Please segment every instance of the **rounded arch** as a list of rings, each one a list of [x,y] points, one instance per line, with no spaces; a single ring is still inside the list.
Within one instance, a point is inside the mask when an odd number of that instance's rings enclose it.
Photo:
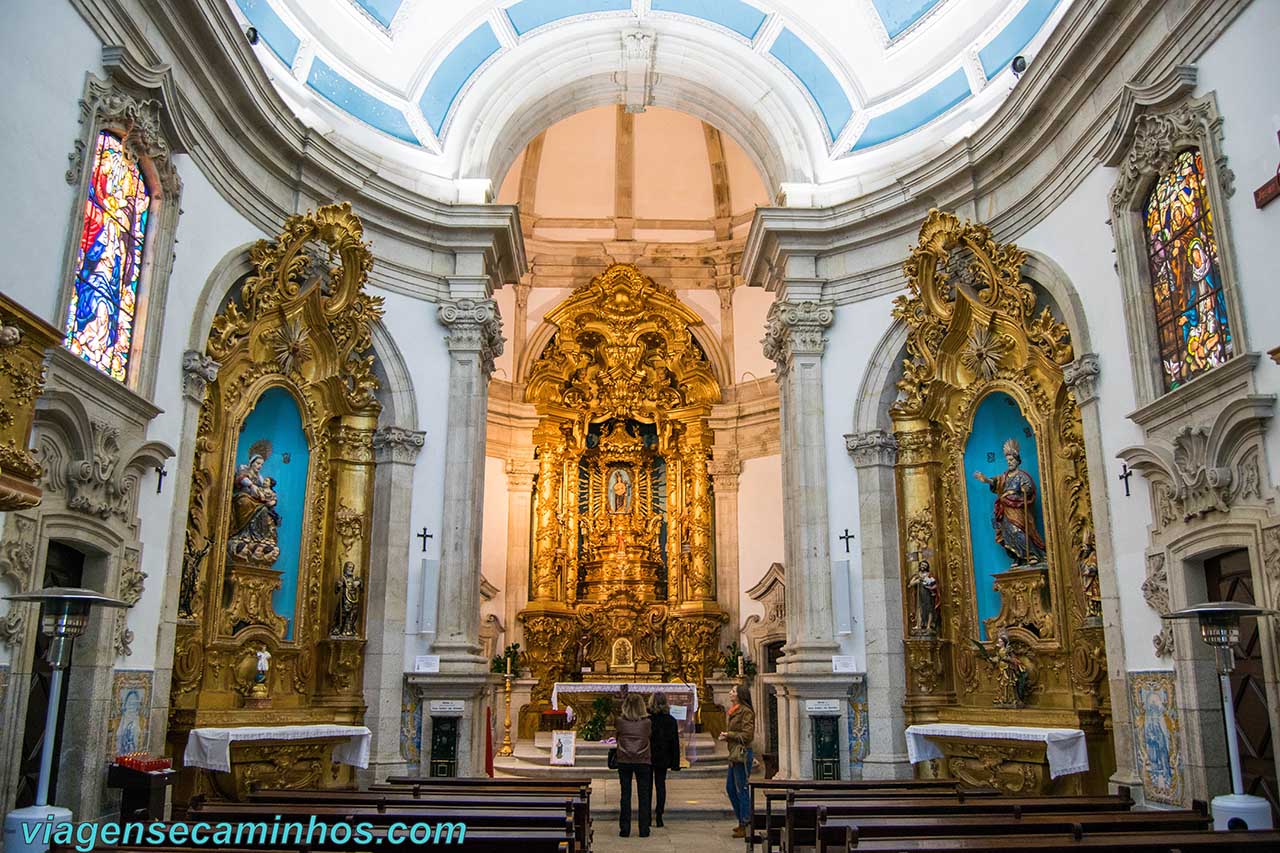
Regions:
[[[716,33],[724,49],[709,53],[706,43],[708,29],[688,21],[662,18],[645,21],[663,47],[655,52],[651,72],[661,77],[662,85],[655,88],[650,104],[691,114],[729,135],[745,150],[775,195],[783,183],[814,182],[818,163],[826,160],[831,142],[825,123],[807,94],[779,67],[729,35]],[[495,187],[532,138],[560,120],[583,110],[618,103],[619,85],[616,78],[621,50],[615,21],[584,21],[526,41],[496,57],[470,81],[444,129],[444,149],[458,164],[458,177],[488,179]],[[576,69],[570,80],[562,72],[567,66]]]
[[[853,417],[853,433],[863,433],[878,429],[888,433],[894,432],[888,411],[898,395],[897,383],[902,376],[904,360],[906,356],[907,327],[901,319],[894,319],[888,330],[884,333],[872,353],[861,381],[855,403]]]
[[[1063,269],[1047,255],[1039,251],[1023,249],[1027,256],[1022,268],[1023,276],[1044,291],[1037,296],[1048,296],[1059,319],[1067,325],[1070,332],[1073,349],[1076,356],[1093,351],[1082,302],[1076,289]]]
[[[224,305],[234,286],[255,269],[249,258],[250,250],[256,241],[243,243],[229,250],[210,272],[197,300],[188,334],[187,350],[203,352],[213,320]]]

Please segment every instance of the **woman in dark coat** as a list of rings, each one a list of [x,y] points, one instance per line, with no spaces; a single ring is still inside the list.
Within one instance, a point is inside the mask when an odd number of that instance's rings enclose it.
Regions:
[[[635,780],[639,804],[639,837],[647,837],[650,833],[652,781],[651,734],[652,725],[647,715],[643,697],[637,694],[629,694],[624,699],[620,716],[616,722],[616,761],[620,785],[620,837],[629,837],[631,824],[631,798],[632,780]]]
[[[745,685],[739,684],[734,689],[733,700],[728,712],[727,729],[718,736],[729,745],[729,764],[726,781],[726,790],[734,810],[738,824],[733,831],[733,837],[743,838],[747,833],[750,816],[750,801],[748,784],[753,758],[752,744],[754,736],[755,716],[750,694]]]
[[[670,713],[667,697],[664,693],[654,693],[651,699],[650,708],[651,734],[651,750],[653,782],[656,793],[654,820],[656,826],[662,827],[666,793],[666,774],[668,770],[680,770],[680,751],[678,723]]]

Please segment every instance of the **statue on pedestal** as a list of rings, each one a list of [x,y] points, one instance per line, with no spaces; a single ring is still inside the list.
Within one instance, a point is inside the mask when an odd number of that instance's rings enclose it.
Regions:
[[[344,563],[341,578],[336,582],[337,601],[334,624],[333,636],[354,637],[358,635],[358,625],[360,610],[360,598],[363,585],[362,579],[356,574],[354,562],[348,561]]]
[[[940,590],[937,579],[932,574],[929,560],[920,559],[917,574],[908,580],[908,588],[914,588],[915,594],[914,618],[911,626],[912,634],[916,636],[937,636],[940,624],[940,609],[941,601]]]
[[[975,640],[974,644],[983,656],[995,669],[997,696],[994,704],[998,707],[1020,708],[1025,706],[1030,694],[1030,675],[1026,658],[1014,649],[1007,631],[1001,630],[996,639],[994,650],[989,652],[983,645]]]
[[[992,520],[996,542],[1009,554],[1015,568],[1043,563],[1045,556],[1045,544],[1036,526],[1034,507],[1037,496],[1037,487],[1031,475],[1021,467],[1022,460],[1020,448],[1016,439],[1010,438],[1003,444],[1003,452],[1008,466],[1006,471],[991,478],[980,472],[974,472],[974,477],[997,494]]]
[[[281,519],[275,508],[277,501],[274,479],[263,475],[262,470],[272,451],[271,441],[263,439],[251,445],[248,461],[236,469],[233,488],[230,533],[228,548],[231,557],[250,560],[256,563],[272,564],[279,555],[277,532]]]

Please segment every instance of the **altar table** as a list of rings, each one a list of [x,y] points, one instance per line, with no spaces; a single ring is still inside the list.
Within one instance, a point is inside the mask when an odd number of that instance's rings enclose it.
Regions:
[[[1089,761],[1085,733],[1078,729],[934,723],[910,726],[905,730],[909,760],[913,764],[944,757],[944,753],[929,737],[1010,740],[1043,742],[1046,746],[1046,754],[1051,778],[1089,771]]]
[[[333,761],[363,769],[368,767],[371,743],[371,730],[364,726],[336,725],[293,725],[287,726],[208,728],[196,728],[189,732],[183,760],[184,766],[202,768],[226,773],[231,772],[231,743],[238,741],[281,741],[323,738],[346,737],[345,741],[333,744]]]
[[[553,687],[551,698],[552,709],[559,710],[559,696],[563,694],[580,693],[619,694],[625,683],[629,693],[645,694],[666,693],[670,705],[686,704],[690,706],[689,718],[693,719],[698,709],[697,690],[695,686],[682,683],[661,683],[645,682],[641,683],[579,682],[557,682]],[[675,697],[679,696],[691,697],[689,703]]]

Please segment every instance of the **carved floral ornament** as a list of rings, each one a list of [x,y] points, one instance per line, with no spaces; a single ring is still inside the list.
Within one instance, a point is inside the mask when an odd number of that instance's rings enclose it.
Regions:
[[[996,243],[988,227],[936,210],[930,212],[904,268],[908,290],[894,302],[894,315],[906,324],[908,336],[899,399],[890,410],[895,432],[902,535],[903,583],[918,573],[920,559],[928,559],[942,603],[937,637],[907,639],[908,706],[927,706],[954,689],[954,705],[971,709],[975,723],[1001,696],[999,636],[1005,635],[1029,681],[1025,702],[1073,727],[1109,700],[1099,675],[1106,671],[1093,550],[1091,501],[1077,391],[1088,398],[1087,384],[1097,375],[1096,358],[1076,360],[1069,331],[1048,306],[1038,305],[1035,289],[1021,275],[1027,254],[1015,245]],[[1040,487],[1047,547],[1043,567],[1004,572],[995,584],[1002,609],[979,626],[967,500],[970,476],[963,462],[979,404],[996,391],[1016,401],[1034,434],[1040,463]],[[851,452],[863,452],[863,438],[849,444]]]
[[[381,315],[382,300],[364,290],[373,259],[360,221],[347,203],[289,217],[275,239],[257,242],[249,252],[254,269],[213,322],[203,354],[189,353],[184,367],[193,384],[202,385],[180,585],[175,663],[175,714],[234,706],[249,684],[241,671],[248,649],[261,647],[272,654],[270,686],[273,695],[291,694],[288,708],[307,709],[314,693],[324,692],[332,708],[358,705],[360,649],[338,649],[329,636],[336,584],[346,562],[354,563],[360,582],[366,582],[374,446],[410,453],[422,445],[421,434],[386,434],[375,440],[378,383],[373,371],[372,327]],[[267,389],[282,388],[295,400],[310,453],[297,579],[297,603],[289,639],[285,639],[285,620],[272,609],[271,596],[280,579],[269,564],[251,565],[228,552],[233,473],[241,426]],[[306,711],[280,711],[280,720]]]

